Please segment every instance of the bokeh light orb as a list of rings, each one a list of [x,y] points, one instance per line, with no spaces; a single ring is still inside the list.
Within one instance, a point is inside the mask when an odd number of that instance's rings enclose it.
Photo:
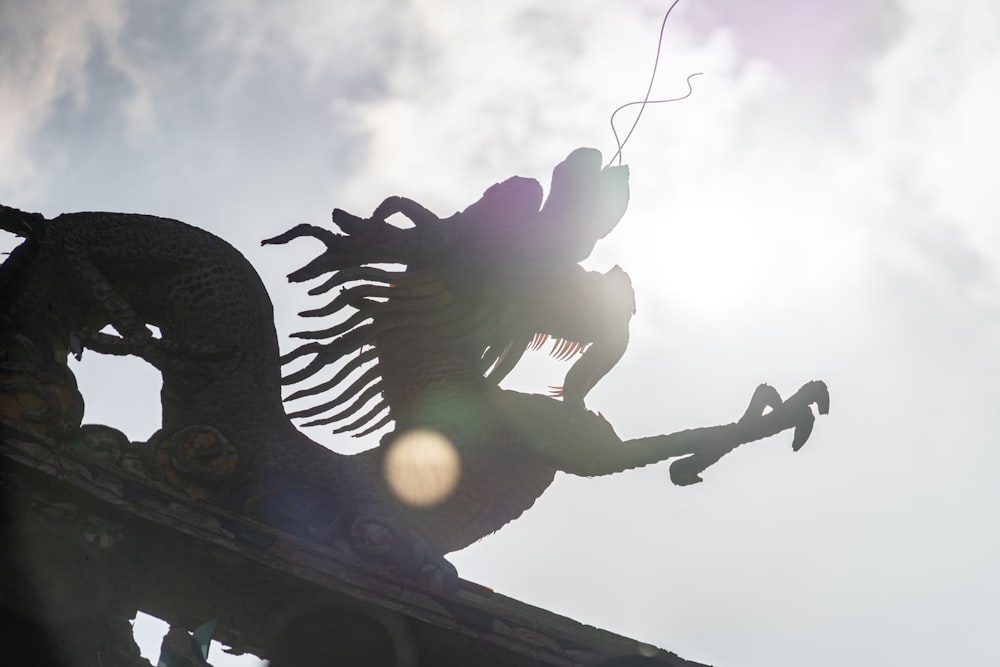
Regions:
[[[457,484],[460,473],[460,460],[456,450],[449,440],[439,433],[431,430],[419,429],[404,433],[391,444],[384,460],[384,474],[389,487],[398,498],[409,505],[424,507],[435,505],[448,497]]]

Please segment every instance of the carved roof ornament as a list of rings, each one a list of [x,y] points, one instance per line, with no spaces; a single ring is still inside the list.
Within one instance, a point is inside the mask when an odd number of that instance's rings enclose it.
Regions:
[[[588,476],[604,475],[673,458],[671,477],[678,485],[700,482],[699,473],[738,445],[792,429],[794,450],[806,443],[814,421],[811,405],[826,413],[829,398],[822,382],[809,382],[785,401],[767,384],[755,389],[745,413],[732,423],[621,442],[606,419],[584,407],[585,396],[625,353],[635,301],[628,277],[618,266],[606,273],[587,272],[577,264],[620,221],[629,200],[627,167],[602,167],[599,151],[579,148],[556,167],[544,206],[538,181],[516,177],[490,187],[479,201],[443,220],[412,200],[390,196],[366,220],[335,209],[332,229],[302,224],[264,243],[279,244],[307,237],[323,242],[323,253],[290,276],[291,281],[325,278],[310,294],[336,293],[327,303],[303,316],[340,316],[332,327],[295,334],[307,342],[280,358],[269,297],[252,266],[224,240],[178,221],[133,214],[75,213],[48,219],[3,207],[1,227],[25,237],[0,272],[3,312],[0,417],[6,427],[49,444],[71,438],[80,425],[82,401],[65,360],[84,351],[143,357],[163,374],[162,428],[144,447],[148,475],[195,498],[218,504],[304,537],[332,544],[410,577],[430,577],[447,586],[456,574],[442,557],[498,529],[530,507],[559,471]],[[281,384],[309,385],[290,396],[319,402],[289,415],[337,425],[336,432],[364,432],[391,424],[379,447],[349,457],[330,451],[294,429],[282,406]],[[557,396],[517,393],[497,385],[528,350],[550,337],[557,357],[576,357]],[[414,223],[405,229],[386,220],[400,212]],[[337,370],[329,380],[307,384],[331,365]],[[280,378],[281,362],[301,366]],[[119,335],[101,331],[110,324]]]
[[[466,546],[522,515],[560,472],[589,476],[606,475],[671,459],[670,476],[679,486],[701,482],[700,473],[738,446],[792,429],[792,449],[801,448],[814,426],[813,405],[824,415],[830,406],[824,383],[809,381],[785,400],[767,384],[753,390],[746,411],[732,423],[622,441],[604,416],[586,409],[586,395],[626,352],[635,303],[630,280],[618,266],[605,273],[586,271],[578,264],[620,221],[628,205],[628,167],[602,167],[600,152],[581,147],[556,166],[545,203],[538,181],[516,177],[490,187],[479,200],[450,217],[440,218],[413,200],[390,196],[366,219],[335,209],[332,228],[302,224],[263,243],[282,244],[304,238],[321,241],[322,254],[288,276],[294,282],[323,279],[309,294],[333,296],[303,317],[333,317],[330,324],[294,335],[305,342],[281,357],[269,297],[254,268],[228,242],[185,223],[146,215],[89,212],[64,214],[53,219],[0,206],[0,227],[25,238],[0,268],[0,419],[5,435],[55,450],[75,441],[90,441],[102,459],[183,496],[311,542],[405,580],[453,591],[458,577],[443,555]],[[162,427],[147,443],[81,436],[82,400],[66,359],[87,351],[140,357],[162,372]],[[552,338],[554,356],[575,360],[555,396],[514,392],[498,386],[526,352]],[[379,446],[352,456],[332,452],[297,430],[289,417],[335,425],[335,432],[362,434],[388,426]],[[286,416],[281,394],[283,384],[298,387],[289,399],[314,401]],[[413,223],[405,229],[386,220],[399,212]]]

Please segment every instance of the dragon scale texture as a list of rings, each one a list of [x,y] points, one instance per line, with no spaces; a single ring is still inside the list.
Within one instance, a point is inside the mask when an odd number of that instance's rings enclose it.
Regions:
[[[365,220],[336,209],[332,218],[339,231],[302,224],[264,243],[279,244],[305,237],[321,240],[324,252],[288,277],[295,282],[324,278],[309,293],[334,295],[327,304],[302,315],[332,318],[328,327],[296,334],[304,343],[280,357],[270,298],[252,266],[226,241],[176,220],[122,213],[72,213],[51,219],[0,206],[0,227],[26,238],[0,268],[0,427],[55,447],[79,430],[83,404],[66,359],[85,351],[141,357],[162,372],[162,428],[141,448],[150,475],[171,487],[405,575],[448,583],[456,575],[441,555],[470,544],[523,514],[561,471],[582,475],[603,475],[675,457],[670,476],[679,485],[701,481],[699,473],[736,446],[793,428],[795,450],[807,440],[814,420],[811,404],[825,414],[829,400],[825,385],[811,381],[786,401],[765,384],[757,388],[744,415],[734,423],[621,442],[606,419],[585,409],[584,397],[624,354],[635,303],[629,278],[618,266],[605,273],[587,272],[578,265],[623,216],[628,202],[628,168],[602,168],[598,151],[580,148],[556,167],[546,201],[537,181],[515,177],[493,186],[467,209],[443,220],[410,199],[389,197]],[[443,499],[428,504],[405,503],[386,481],[387,459],[401,436],[423,430],[442,435],[458,458],[456,484]],[[498,386],[527,350],[551,338],[555,356],[575,360],[557,396],[517,393]],[[336,432],[369,433],[390,425],[379,446],[350,456],[332,451],[299,432],[288,417],[336,425]],[[288,399],[319,401],[285,415],[281,384],[297,386]],[[400,228],[386,220],[399,212],[413,224]]]

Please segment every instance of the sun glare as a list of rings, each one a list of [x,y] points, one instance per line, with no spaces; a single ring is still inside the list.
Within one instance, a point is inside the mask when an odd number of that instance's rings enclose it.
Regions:
[[[434,505],[444,500],[456,486],[460,471],[460,461],[454,446],[441,434],[430,430],[414,430],[404,434],[392,443],[385,457],[384,473],[391,490],[405,503],[421,507]]]

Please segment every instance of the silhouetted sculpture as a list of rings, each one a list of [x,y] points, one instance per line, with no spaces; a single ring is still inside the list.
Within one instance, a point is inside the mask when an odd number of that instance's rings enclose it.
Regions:
[[[755,389],[746,412],[734,423],[621,442],[606,419],[584,408],[584,397],[625,353],[634,302],[629,277],[617,267],[603,274],[584,271],[578,264],[624,215],[628,199],[627,167],[602,168],[599,152],[580,148],[556,168],[547,202],[535,180],[513,178],[494,186],[465,211],[441,220],[408,198],[390,197],[367,220],[336,210],[332,220],[342,233],[303,224],[266,243],[313,236],[326,244],[324,253],[289,277],[296,282],[331,274],[312,294],[342,288],[328,305],[303,315],[348,314],[326,330],[297,334],[309,341],[283,358],[285,362],[309,361],[284,379],[295,384],[334,364],[340,364],[333,377],[295,393],[292,398],[319,395],[346,384],[339,396],[295,413],[359,433],[392,423],[380,446],[352,456],[332,452],[296,430],[283,410],[278,346],[269,297],[252,266],[232,246],[204,231],[174,220],[131,214],[74,212],[51,220],[3,206],[0,227],[25,237],[0,270],[0,417],[7,431],[54,448],[81,439],[113,460],[140,452],[148,475],[176,490],[408,577],[452,586],[456,573],[442,557],[500,528],[531,506],[560,470],[579,475],[604,475],[678,456],[670,474],[677,485],[699,482],[699,473],[737,445],[795,428],[794,449],[805,443],[814,422],[811,403],[826,413],[829,399],[823,382],[809,382],[786,401],[766,384]],[[148,443],[101,442],[101,429],[80,431],[82,400],[65,360],[85,350],[140,357],[162,371],[162,427]],[[583,352],[567,374],[560,398],[501,390],[498,384],[529,348],[552,336],[556,355],[567,358]],[[442,485],[436,496],[393,487],[393,474]],[[406,434],[434,434],[436,444],[393,458]],[[404,213],[414,225],[404,229],[385,221],[392,213]],[[443,468],[424,469],[435,455]]]

